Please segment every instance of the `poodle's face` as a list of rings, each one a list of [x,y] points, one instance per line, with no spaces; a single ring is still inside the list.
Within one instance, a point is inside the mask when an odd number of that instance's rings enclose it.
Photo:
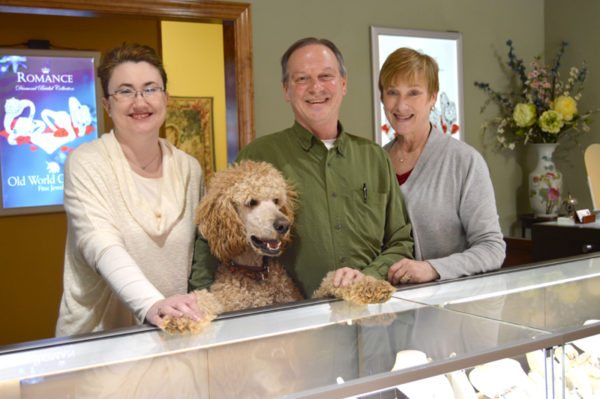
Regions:
[[[290,239],[290,228],[293,223],[296,194],[277,169],[265,162],[244,161],[227,169],[216,173],[209,183],[208,192],[201,202],[196,215],[200,231],[207,240],[213,254],[221,261],[227,261],[251,249],[260,256],[279,256]]]
[[[289,235],[290,221],[282,211],[281,206],[286,200],[286,195],[285,190],[280,190],[274,191],[266,190],[270,192],[258,193],[263,195],[254,195],[248,198],[241,204],[236,204],[236,208],[245,231],[246,242],[257,253],[264,256],[279,256],[283,248],[283,242],[289,240]]]

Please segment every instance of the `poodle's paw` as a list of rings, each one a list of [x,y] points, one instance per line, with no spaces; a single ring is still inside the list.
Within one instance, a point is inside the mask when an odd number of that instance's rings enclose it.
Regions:
[[[198,320],[194,320],[188,317],[174,317],[168,316],[163,319],[163,321],[159,327],[163,330],[170,334],[183,334],[187,333],[196,334],[203,330],[217,315],[207,313],[204,317]]]
[[[186,316],[177,318],[168,316],[163,319],[163,323],[159,327],[165,331],[172,334],[181,333],[190,333],[194,334],[201,331],[223,311],[222,305],[216,299],[213,294],[204,289],[205,290],[195,291],[193,293],[196,297],[198,306],[204,314],[199,320],[194,320]]]
[[[342,287],[334,287],[333,282],[334,272],[329,272],[322,281],[321,285],[315,292],[313,296],[315,298],[333,297],[340,298],[354,304],[361,305],[383,303],[389,300],[395,291],[394,287],[386,281],[377,279],[371,276],[365,276],[361,279],[352,283],[348,286]]]
[[[313,292],[312,298],[318,299],[320,298],[337,297],[335,290],[339,289],[334,286],[333,283],[334,272],[328,272],[322,281],[318,289]]]
[[[206,313],[210,315],[214,315],[213,320],[218,314],[223,313],[224,310],[222,305],[212,293],[205,289],[201,290],[193,291],[193,293],[196,297],[198,307]]]
[[[388,281],[377,279],[371,276],[366,276],[347,287],[342,294],[343,299],[350,302],[358,304],[374,304],[387,302],[396,290]]]

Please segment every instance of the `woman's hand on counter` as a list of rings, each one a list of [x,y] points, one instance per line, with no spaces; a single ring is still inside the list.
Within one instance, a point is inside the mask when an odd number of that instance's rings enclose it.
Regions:
[[[147,313],[146,320],[150,323],[154,325],[160,326],[164,318],[168,316],[175,318],[186,317],[194,321],[197,321],[204,317],[204,313],[198,306],[195,295],[191,294],[179,294],[160,300],[153,304]]]

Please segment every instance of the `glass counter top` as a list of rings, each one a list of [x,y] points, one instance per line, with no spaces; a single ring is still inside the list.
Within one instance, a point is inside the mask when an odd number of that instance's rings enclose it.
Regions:
[[[600,334],[600,275],[583,280],[573,280],[523,291],[506,293],[492,298],[477,299],[469,301],[460,301],[447,303],[446,308],[470,314],[530,327],[554,333],[564,333],[573,330],[581,330],[586,321],[595,320],[599,321],[595,332]],[[490,312],[490,304],[493,304],[503,302],[502,312]],[[580,331],[584,336],[589,335],[591,331]]]
[[[540,349],[559,347],[568,341],[600,333],[600,323],[582,324],[587,320],[600,319],[600,257],[588,256],[433,284],[402,288],[385,304],[359,307],[340,301],[307,302],[283,309],[267,309],[248,314],[229,314],[216,320],[197,335],[171,335],[146,327],[122,334],[95,336],[92,340],[52,341],[46,346],[0,350],[0,397],[94,398],[111,396],[169,398],[177,391],[181,397],[209,398],[272,397],[314,398],[331,397],[347,397],[380,390],[505,358],[523,358],[525,354]],[[421,354],[427,361],[397,368],[398,362],[415,353]]]
[[[537,266],[516,269],[421,287],[395,292],[394,297],[429,305],[436,305],[451,310],[541,330],[556,334],[562,334],[565,341],[600,333],[600,323],[593,323],[593,320],[600,320],[600,256],[595,255]],[[589,324],[584,327],[585,321]]]
[[[574,259],[548,262],[543,265],[511,269],[443,282],[426,285],[421,287],[417,285],[408,287],[395,292],[394,297],[423,304],[444,306],[450,303],[470,302],[524,291],[529,291],[555,285],[560,285],[572,282],[580,281],[600,276],[600,256],[592,257],[587,256]]]
[[[392,298],[386,304],[357,307],[338,301],[214,321],[206,330],[196,335],[168,335],[157,330],[91,341],[9,353],[0,356],[0,397],[3,389],[12,389],[23,397],[83,398],[105,397],[118,392],[123,397],[167,397],[177,390],[184,397],[228,398],[246,397],[267,398],[288,395],[295,397],[317,397],[325,391],[346,389],[349,394],[374,390],[471,366],[488,361],[555,345],[557,340],[550,334],[534,329],[512,325],[445,309]],[[420,351],[429,358],[430,362],[390,373],[397,360],[397,352]]]
[[[305,329],[313,329],[333,324],[404,311],[421,307],[421,305],[392,298],[385,304],[351,309],[345,302],[335,302],[299,307],[283,311],[264,312],[221,320],[217,319],[199,334],[170,335],[157,329],[144,332],[90,340],[71,344],[67,342],[54,346],[31,350],[14,351],[0,356],[0,380],[29,377],[49,374],[87,367],[99,363],[112,363],[158,356],[180,351],[187,351],[229,344],[281,334],[286,334]]]

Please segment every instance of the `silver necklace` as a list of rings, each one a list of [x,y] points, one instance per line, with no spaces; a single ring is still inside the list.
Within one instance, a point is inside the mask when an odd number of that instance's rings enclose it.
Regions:
[[[408,159],[409,153],[408,153],[403,156],[400,150],[397,150],[397,157],[399,162],[402,163],[403,163]]]
[[[139,165],[140,168],[145,171],[146,169],[158,159],[162,152],[159,146],[159,150],[156,156],[149,162],[145,165]]]

